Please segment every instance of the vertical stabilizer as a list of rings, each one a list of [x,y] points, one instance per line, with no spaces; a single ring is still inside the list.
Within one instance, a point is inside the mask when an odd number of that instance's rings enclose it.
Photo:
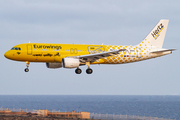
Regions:
[[[146,47],[150,47],[148,46],[152,47],[153,46],[157,48],[162,48],[166,32],[168,25],[169,20],[160,20],[159,22],[148,35],[139,45],[139,46]]]

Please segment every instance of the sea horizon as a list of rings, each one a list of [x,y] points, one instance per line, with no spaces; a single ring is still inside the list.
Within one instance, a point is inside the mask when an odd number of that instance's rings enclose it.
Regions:
[[[73,111],[71,110],[79,111],[83,111],[92,113],[105,114],[130,115],[151,117],[166,118],[180,120],[180,96],[178,95],[0,95],[0,107],[7,108],[14,108],[19,109],[17,108],[26,109],[33,109],[37,110],[40,109],[44,109],[60,111]]]

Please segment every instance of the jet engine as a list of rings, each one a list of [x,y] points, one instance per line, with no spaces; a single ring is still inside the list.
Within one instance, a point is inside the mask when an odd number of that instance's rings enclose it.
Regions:
[[[62,63],[46,63],[47,68],[55,68],[53,69],[57,68],[61,68],[62,67]]]
[[[64,58],[62,59],[63,65],[63,67],[66,68],[74,68],[79,67],[80,63],[79,59],[71,58]]]

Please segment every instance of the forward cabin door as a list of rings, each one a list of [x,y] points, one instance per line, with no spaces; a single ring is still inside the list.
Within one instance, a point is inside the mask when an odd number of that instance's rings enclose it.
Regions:
[[[27,45],[27,53],[28,55],[32,55],[32,45]]]

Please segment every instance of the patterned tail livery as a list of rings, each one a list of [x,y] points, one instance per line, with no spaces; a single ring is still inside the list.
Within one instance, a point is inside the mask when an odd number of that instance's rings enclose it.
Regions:
[[[169,20],[160,20],[159,22],[152,30],[148,35],[139,45],[139,46],[146,47],[151,47],[162,48],[166,32],[168,26]]]

